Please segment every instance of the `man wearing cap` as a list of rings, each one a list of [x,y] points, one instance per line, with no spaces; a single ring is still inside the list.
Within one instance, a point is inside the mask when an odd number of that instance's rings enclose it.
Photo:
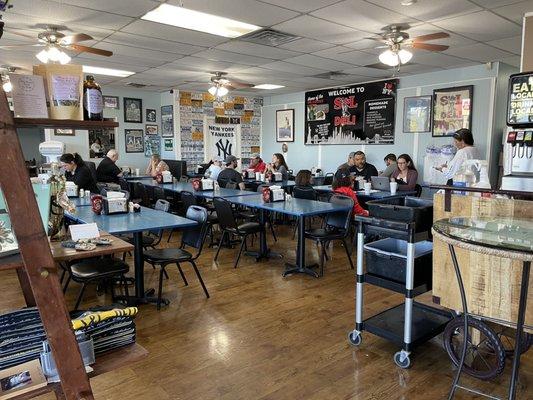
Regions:
[[[214,180],[217,180],[219,175],[222,170],[222,163],[223,159],[219,156],[215,156],[212,160],[211,164],[205,173],[203,177]]]
[[[225,168],[219,173],[217,181],[218,181],[220,187],[225,188],[228,183],[231,182],[238,184],[238,189],[245,190],[245,185],[241,175],[236,169],[238,164],[238,160],[235,156],[231,155],[224,160]]]
[[[342,170],[349,169],[354,166],[354,160],[355,152],[350,152],[348,158],[347,162],[340,165],[337,169],[338,170]]]
[[[260,154],[254,152],[251,156],[249,169],[253,169],[254,173],[258,172],[260,173],[264,173],[266,168],[266,164],[261,158]]]

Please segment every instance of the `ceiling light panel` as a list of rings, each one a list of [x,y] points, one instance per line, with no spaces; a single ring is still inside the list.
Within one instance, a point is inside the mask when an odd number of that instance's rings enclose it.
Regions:
[[[271,84],[261,84],[253,87],[253,88],[258,89],[270,90],[277,89],[285,87],[286,86],[281,85]]]
[[[130,71],[99,67],[89,66],[84,65],[83,68],[83,72],[87,74],[103,75],[110,76],[123,77],[127,77],[132,75],[135,73]]]

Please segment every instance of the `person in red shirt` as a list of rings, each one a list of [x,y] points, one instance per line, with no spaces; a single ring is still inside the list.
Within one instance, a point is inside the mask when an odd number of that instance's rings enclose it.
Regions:
[[[254,172],[264,173],[266,169],[266,163],[261,159],[260,154],[256,153],[255,153],[251,155],[249,169],[253,169]]]
[[[362,208],[358,201],[357,196],[354,190],[352,189],[354,184],[354,178],[350,174],[349,170],[338,170],[335,176],[332,186],[334,193],[346,196],[352,198],[354,202],[353,215],[358,215],[367,216],[369,215],[368,211]]]

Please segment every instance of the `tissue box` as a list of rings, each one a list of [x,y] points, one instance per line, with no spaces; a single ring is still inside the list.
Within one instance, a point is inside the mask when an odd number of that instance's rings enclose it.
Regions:
[[[274,172],[272,175],[272,181],[276,182],[281,181],[282,181],[282,174],[279,172]]]
[[[66,193],[68,197],[78,197],[78,187],[75,183],[71,181],[67,181],[66,183],[65,181],[65,187]]]
[[[193,190],[198,191],[207,191],[214,190],[214,181],[210,179],[193,179],[192,183],[193,189]]]
[[[172,175],[170,171],[163,171],[162,174],[162,183],[172,183],[173,179]]]
[[[276,202],[285,201],[285,190],[279,187],[264,187],[262,192],[262,196],[263,200],[265,203],[272,202]]]

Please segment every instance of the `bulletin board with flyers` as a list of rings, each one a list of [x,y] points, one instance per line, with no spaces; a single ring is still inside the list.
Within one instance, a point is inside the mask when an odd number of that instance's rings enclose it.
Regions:
[[[397,94],[398,79],[387,80],[305,92],[306,111],[304,144],[345,144],[350,145],[365,144],[394,144],[395,109]]]
[[[180,91],[178,108],[180,114],[181,158],[187,162],[188,169],[193,170],[195,166],[209,161],[204,149],[204,132],[208,120],[217,124],[240,125],[240,154],[243,165],[247,165],[251,154],[256,150],[260,142],[261,128],[261,115],[262,99],[249,97],[228,95],[220,99],[216,99],[208,93]]]

